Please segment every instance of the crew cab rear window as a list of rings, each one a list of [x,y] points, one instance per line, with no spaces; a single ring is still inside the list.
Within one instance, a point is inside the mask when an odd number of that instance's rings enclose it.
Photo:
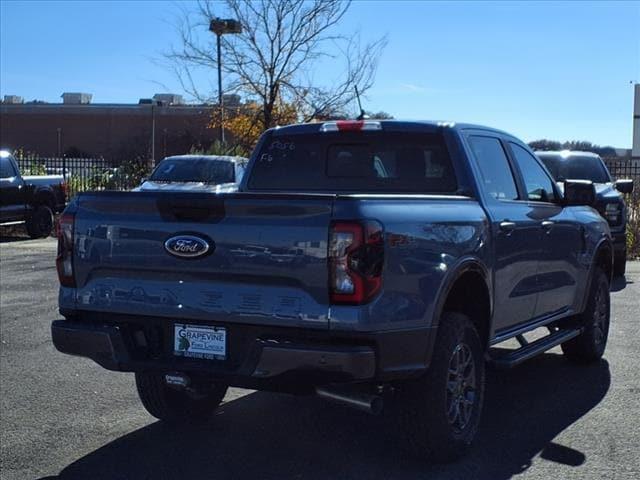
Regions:
[[[249,189],[261,190],[343,191],[371,193],[380,192],[397,193],[451,194],[457,191],[457,183],[453,167],[442,136],[438,134],[391,132],[338,132],[336,133],[300,134],[272,137],[262,147],[253,166],[248,184]]]

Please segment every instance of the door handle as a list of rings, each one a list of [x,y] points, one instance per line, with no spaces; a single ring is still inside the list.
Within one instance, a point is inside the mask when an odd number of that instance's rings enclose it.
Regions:
[[[548,230],[553,226],[555,222],[547,220],[541,222],[541,225],[543,229]]]
[[[516,224],[515,222],[507,221],[505,220],[499,224],[500,230],[510,233],[516,228]]]

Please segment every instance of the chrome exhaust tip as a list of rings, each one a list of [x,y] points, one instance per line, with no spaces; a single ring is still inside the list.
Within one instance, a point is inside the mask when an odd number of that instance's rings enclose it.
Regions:
[[[375,415],[379,415],[383,409],[383,401],[382,397],[378,395],[374,395],[362,392],[343,390],[337,388],[325,387],[316,387],[316,393],[318,396],[343,405]]]

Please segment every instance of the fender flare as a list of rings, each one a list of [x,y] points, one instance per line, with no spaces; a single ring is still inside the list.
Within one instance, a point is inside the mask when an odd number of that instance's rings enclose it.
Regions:
[[[460,259],[451,269],[445,277],[436,296],[437,300],[433,310],[432,323],[432,327],[438,327],[441,316],[447,299],[453,287],[458,279],[462,277],[465,273],[472,272],[478,273],[483,279],[489,295],[489,318],[492,319],[493,309],[493,292],[490,272],[481,260],[476,257],[468,256]],[[491,324],[488,329],[491,330]]]
[[[610,254],[612,264],[610,269],[609,282],[613,279],[611,277],[613,270],[614,252],[612,240],[607,237],[603,237],[598,242],[594,248],[588,270],[587,279],[579,312],[584,312],[588,302],[590,292],[597,260],[599,254],[602,249],[607,249]]]

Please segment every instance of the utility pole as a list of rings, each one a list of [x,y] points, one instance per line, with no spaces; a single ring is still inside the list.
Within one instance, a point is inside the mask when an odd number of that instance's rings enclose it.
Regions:
[[[62,157],[61,150],[61,132],[62,130],[59,126],[57,129],[57,154],[58,158],[61,158]]]
[[[62,156],[62,144],[61,140],[62,128],[58,126],[57,131],[57,156],[58,158],[62,158],[62,172],[63,178],[66,182],[66,158]]]

